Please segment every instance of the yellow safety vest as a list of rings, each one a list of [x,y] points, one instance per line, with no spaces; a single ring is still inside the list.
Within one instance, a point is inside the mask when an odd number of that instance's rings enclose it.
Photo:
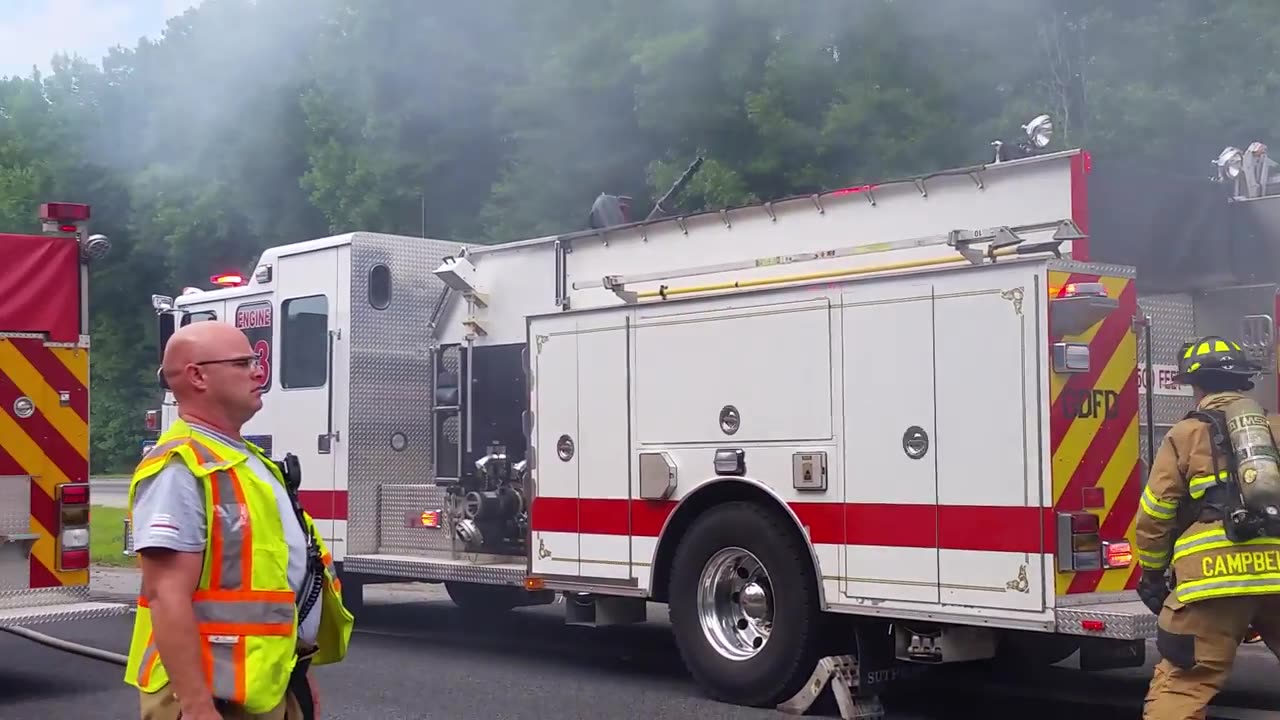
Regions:
[[[259,478],[246,466],[247,455],[230,446],[194,432],[184,421],[177,419],[135,469],[129,490],[130,513],[138,482],[159,473],[173,454],[180,457],[195,477],[203,481],[207,526],[205,560],[193,604],[201,643],[205,677],[214,697],[237,703],[251,713],[264,713],[280,704],[297,657],[297,606],[287,578],[288,548],[274,493],[268,482],[285,483],[278,469],[257,446],[245,443],[272,473],[272,478]],[[319,546],[324,564],[318,649],[311,662],[320,665],[341,661],[346,655],[354,619],[342,602],[340,584],[333,569],[332,560],[309,515],[303,514],[307,529]],[[154,643],[150,611],[144,596],[139,599],[124,682],[152,694],[170,682]]]

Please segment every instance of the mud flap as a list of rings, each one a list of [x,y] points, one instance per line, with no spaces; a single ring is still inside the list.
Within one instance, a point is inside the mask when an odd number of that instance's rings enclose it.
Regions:
[[[1102,671],[1145,666],[1146,660],[1146,640],[1121,640],[1085,637],[1081,640],[1079,648],[1079,663],[1081,671]]]
[[[886,691],[891,683],[915,677],[928,671],[930,666],[922,664],[900,661],[896,659],[894,628],[889,623],[871,622],[861,622],[856,625],[855,635],[858,663],[858,684],[863,693],[876,694]]]

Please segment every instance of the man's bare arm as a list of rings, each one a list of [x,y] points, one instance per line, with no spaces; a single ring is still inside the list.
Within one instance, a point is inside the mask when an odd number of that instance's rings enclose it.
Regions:
[[[150,607],[156,647],[171,680],[171,689],[181,701],[184,718],[221,717],[213,708],[210,689],[206,684],[199,636],[191,596],[198,586],[204,561],[207,527],[204,506],[204,489],[176,457],[156,476],[139,482],[133,501],[133,532],[142,572],[142,594]]]
[[[203,563],[202,553],[183,552],[158,548],[150,548],[140,552],[143,594],[149,604],[154,632],[154,641],[173,688],[186,716],[213,709],[211,691],[205,680],[200,645],[200,637],[194,613],[192,595],[198,585]]]

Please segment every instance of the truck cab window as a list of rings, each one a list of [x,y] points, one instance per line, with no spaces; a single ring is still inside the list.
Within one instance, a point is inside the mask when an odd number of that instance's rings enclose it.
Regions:
[[[213,321],[217,320],[217,313],[211,309],[207,311],[202,311],[192,312],[183,316],[181,322],[181,326],[186,326],[196,322]]]
[[[327,380],[328,342],[328,306],[327,297],[319,295],[289,299],[283,302],[284,319],[281,330],[281,358],[280,379],[282,387],[293,389],[323,387]]]

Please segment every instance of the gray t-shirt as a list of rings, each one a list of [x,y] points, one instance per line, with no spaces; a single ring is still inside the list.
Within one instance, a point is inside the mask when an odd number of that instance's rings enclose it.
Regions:
[[[205,549],[207,525],[203,487],[179,458],[174,456],[159,473],[138,483],[135,493],[132,528],[135,551],[156,547],[189,552],[201,552]],[[289,551],[287,574],[289,583],[296,596],[306,579],[307,547],[305,533],[295,514],[286,490],[279,482],[271,481]],[[250,453],[246,445],[206,426],[187,421],[194,431],[246,453],[250,470],[259,478],[273,478],[269,471],[257,457]],[[317,600],[308,614],[300,623],[299,636],[302,643],[310,645],[315,643],[321,612],[321,603]]]

